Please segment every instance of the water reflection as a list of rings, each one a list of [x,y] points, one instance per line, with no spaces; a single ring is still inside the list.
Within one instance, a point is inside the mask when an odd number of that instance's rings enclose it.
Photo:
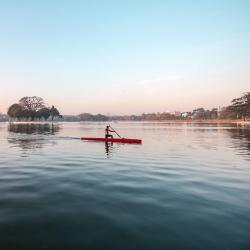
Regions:
[[[239,127],[227,130],[230,132],[230,137],[234,140],[233,147],[239,150],[240,154],[246,155],[250,155],[250,127],[243,127],[239,126]]]
[[[228,127],[208,128],[199,132],[199,128],[173,126],[159,129],[151,127],[145,129],[120,126],[119,131],[130,138],[143,138],[143,145],[79,141],[79,136],[94,137],[103,132],[102,126],[93,122],[93,129],[88,125],[73,123],[63,123],[59,133],[51,136],[51,129],[44,134],[36,132],[32,133],[9,131],[5,124],[4,131],[0,129],[0,229],[1,233],[0,242],[8,246],[3,249],[38,249],[43,247],[49,249],[131,249],[131,241],[135,249],[250,249],[249,236],[250,220],[249,206],[250,202],[250,180],[249,155],[240,155],[240,149],[246,146],[245,152],[249,152],[249,132],[237,127]],[[104,239],[115,239],[110,242]]]
[[[29,156],[30,152],[34,152],[38,150],[38,151],[46,145],[46,146],[50,145],[54,146],[57,142],[54,140],[50,140],[49,136],[54,135],[58,133],[61,127],[57,124],[26,124],[22,123],[24,124],[9,124],[8,127],[8,131],[10,132],[8,137],[8,141],[11,145],[11,147],[16,147],[21,148],[22,152],[22,157],[26,157]]]
[[[17,133],[32,134],[51,134],[53,135],[59,132],[60,128],[61,127],[57,124],[53,124],[48,123],[42,124],[24,123],[17,124],[15,123],[10,123],[8,126],[8,131],[11,132]]]
[[[110,157],[112,153],[113,149],[113,142],[105,142],[105,152],[108,158],[109,157]]]
[[[54,141],[50,141],[39,138],[35,139],[19,139],[9,138],[8,141],[11,144],[15,147],[15,146],[19,147],[24,150],[31,150],[40,149],[45,145],[54,145],[57,143]]]

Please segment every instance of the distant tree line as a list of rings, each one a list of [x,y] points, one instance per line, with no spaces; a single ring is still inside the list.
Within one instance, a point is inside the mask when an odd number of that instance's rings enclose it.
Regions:
[[[18,103],[13,104],[8,108],[8,112],[7,113],[10,118],[13,118],[19,120],[31,120],[31,121],[44,119],[42,120],[48,120],[50,117],[52,121],[53,121],[55,117],[60,117],[60,113],[59,113],[58,109],[53,106],[51,107],[46,106],[43,99],[41,97],[35,96],[31,96],[33,97],[24,97],[20,99]]]
[[[245,120],[250,117],[250,92],[245,92],[241,97],[233,99],[230,105],[224,109],[222,113],[221,114],[222,118],[238,119],[242,119]]]
[[[140,115],[125,115],[123,116],[119,115],[111,116],[107,116],[100,114],[94,115],[89,113],[85,113],[75,116],[64,116],[64,120],[69,121],[107,121],[111,120],[128,121],[149,121],[172,120],[199,120],[222,119],[245,119],[250,116],[250,92],[248,92],[243,94],[240,98],[233,99],[231,103],[228,107],[220,108],[222,109],[213,108],[209,110],[203,108],[199,108],[195,109],[191,112],[174,112],[168,113],[170,112],[156,113],[144,113]]]
[[[77,115],[67,115],[62,118],[62,120],[67,121],[109,121],[113,120],[126,121],[149,121],[172,120],[197,120],[220,119],[241,119],[245,120],[250,117],[250,92],[245,92],[241,97],[233,99],[231,105],[219,109],[215,108],[208,110],[201,108],[194,109],[192,112],[178,112],[148,113],[144,113],[140,115],[118,115],[110,116],[99,114],[96,115],[88,113],[84,113]],[[8,112],[9,117],[14,118],[20,120],[39,120],[43,119],[46,120],[50,117],[52,121],[56,117],[61,117],[59,112],[53,105],[51,108],[46,106],[42,98],[35,96],[31,97],[23,97],[18,103],[14,104],[9,107]]]
[[[109,119],[109,117],[101,114],[94,115],[89,113],[83,113],[78,115],[80,121],[108,121]]]

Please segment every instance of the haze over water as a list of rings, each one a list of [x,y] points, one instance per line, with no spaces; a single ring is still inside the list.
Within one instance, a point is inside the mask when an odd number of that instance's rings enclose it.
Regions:
[[[1,249],[207,249],[250,249],[250,128],[227,125],[171,125],[163,123],[145,123],[114,123],[113,125],[122,136],[130,138],[142,138],[142,145],[122,144],[107,144],[100,142],[85,142],[77,139],[82,136],[103,136],[105,123],[75,123],[47,124],[0,124],[0,241]]]

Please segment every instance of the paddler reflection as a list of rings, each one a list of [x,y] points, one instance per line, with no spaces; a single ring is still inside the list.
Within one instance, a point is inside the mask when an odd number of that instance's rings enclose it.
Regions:
[[[105,150],[107,157],[109,157],[113,149],[113,142],[105,142]]]

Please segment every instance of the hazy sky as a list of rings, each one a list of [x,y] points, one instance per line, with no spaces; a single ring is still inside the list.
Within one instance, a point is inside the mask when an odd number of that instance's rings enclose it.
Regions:
[[[206,108],[228,105],[232,98],[239,96],[243,92],[250,91],[250,1],[210,0],[156,1],[125,0],[75,1],[46,0],[38,1],[0,0],[0,112],[5,113],[9,105],[18,101],[21,97],[37,95],[43,97],[48,104],[54,104],[64,114],[76,114],[83,112],[110,114],[127,114],[160,111],[189,110],[202,106]]]

